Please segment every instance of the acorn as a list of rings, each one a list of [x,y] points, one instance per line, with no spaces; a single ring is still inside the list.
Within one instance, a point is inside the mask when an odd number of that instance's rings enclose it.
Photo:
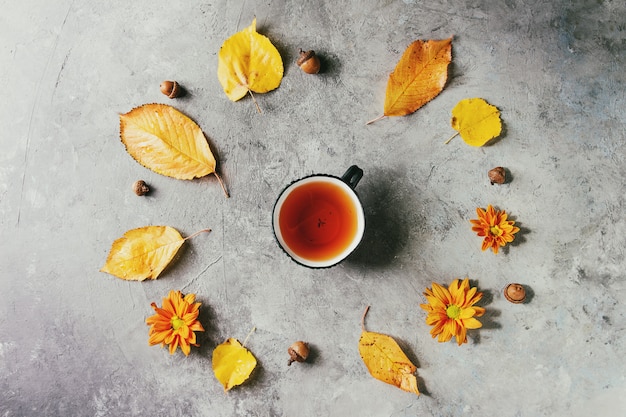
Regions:
[[[178,97],[182,95],[183,91],[182,87],[175,81],[171,81],[167,80],[168,81],[163,81],[160,85],[160,91],[171,99]]]
[[[519,304],[524,302],[526,297],[526,293],[525,288],[520,284],[516,283],[508,284],[504,290],[504,296],[509,302]]]
[[[304,51],[300,48],[299,56],[296,63],[305,73],[311,74],[315,74],[319,73],[321,66],[320,61],[318,57],[313,50]]]
[[[290,357],[288,361],[288,367],[294,362],[305,362],[307,359],[310,351],[308,343],[301,341],[297,341],[291,345],[288,349],[288,353]]]
[[[502,167],[496,167],[487,172],[492,186],[494,184],[502,184],[506,182],[506,172],[504,168]]]
[[[148,185],[143,180],[139,180],[135,182],[134,181],[132,188],[136,195],[141,196],[145,195],[150,192],[150,189]]]

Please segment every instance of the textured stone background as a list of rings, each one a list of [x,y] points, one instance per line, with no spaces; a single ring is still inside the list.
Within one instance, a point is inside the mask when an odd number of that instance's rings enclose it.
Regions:
[[[231,416],[236,415],[275,416],[622,416],[626,411],[624,315],[626,225],[625,212],[626,5],[620,0],[322,1],[188,1],[182,2],[33,0],[21,2],[0,1],[0,86],[0,416]],[[348,261],[330,270],[308,270],[290,261],[274,243],[269,220],[272,204],[285,183],[316,171],[340,175],[353,163],[366,172],[358,187],[369,221],[364,243]],[[232,197],[227,200],[213,177],[183,182],[154,174],[133,161],[119,141],[119,114],[147,102],[171,103],[197,121],[210,139]],[[249,98],[233,104],[225,96],[216,77],[217,53],[225,38],[248,25],[256,15],[260,32],[270,37],[283,56],[286,74],[279,89],[257,97],[264,112],[258,115]],[[382,112],[387,77],[409,43],[416,39],[440,39],[455,36],[449,82],[441,95],[414,114],[363,125]],[[156,282],[126,282],[100,272],[112,242],[130,228],[165,223],[187,235],[209,226],[214,232],[188,240],[175,263]],[[420,305],[425,287],[467,276],[485,293],[484,328],[470,332],[468,345],[440,344],[430,338]],[[205,331],[189,357],[148,346],[145,319],[170,288],[198,294]],[[420,398],[371,378],[357,353],[361,313],[369,304],[368,329],[393,335],[418,367]],[[501,109],[506,133],[491,147],[471,148],[458,138],[448,145],[450,110],[461,98],[482,97]],[[225,394],[211,371],[211,350],[228,337],[243,338],[255,326],[247,345],[260,362],[248,383]],[[507,210],[523,229],[513,245],[499,255],[480,251],[480,240],[469,228],[476,207],[491,204]],[[305,75],[293,64],[299,48],[314,49],[323,57],[324,72],[318,76]],[[311,364],[286,367],[288,345],[301,338],[314,346]],[[513,306],[500,293],[513,280],[529,286],[531,302]],[[163,79],[176,79],[190,91],[187,97],[170,102],[157,89]],[[511,170],[513,181],[501,186],[490,186],[485,172],[499,164]],[[153,195],[137,198],[129,187],[140,177],[154,186]]]

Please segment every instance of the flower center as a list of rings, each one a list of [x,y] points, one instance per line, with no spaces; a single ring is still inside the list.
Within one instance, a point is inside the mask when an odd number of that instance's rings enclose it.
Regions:
[[[490,233],[495,236],[499,236],[503,233],[502,229],[500,229],[498,225],[495,225],[490,227]]]
[[[452,304],[447,307],[446,312],[448,317],[452,319],[456,319],[460,316],[461,312],[461,308],[453,304]]]
[[[175,315],[174,315],[171,320],[171,323],[173,330],[177,330],[184,324],[184,320]]]

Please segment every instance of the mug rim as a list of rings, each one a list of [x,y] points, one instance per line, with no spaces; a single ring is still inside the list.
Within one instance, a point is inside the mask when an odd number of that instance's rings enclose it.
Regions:
[[[313,269],[324,269],[333,267],[340,263],[353,253],[361,245],[365,230],[365,216],[363,206],[357,193],[348,183],[336,175],[318,173],[320,174],[313,174],[294,180],[282,189],[274,203],[272,214],[272,230],[276,241],[283,252],[294,262],[305,267]],[[299,183],[313,178],[320,178],[333,180],[332,183],[337,184],[349,191],[355,202],[357,207],[357,221],[358,229],[354,239],[346,249],[342,251],[339,255],[326,261],[310,261],[297,255],[292,251],[289,250],[283,239],[279,238],[277,228],[279,228],[277,207],[279,203],[283,204],[286,197],[285,193],[292,187]]]

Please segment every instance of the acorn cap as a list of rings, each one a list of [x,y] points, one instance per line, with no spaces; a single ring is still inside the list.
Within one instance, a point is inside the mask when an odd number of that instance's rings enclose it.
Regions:
[[[305,62],[315,56],[315,52],[312,50],[306,51],[300,50],[299,56],[297,59],[296,63],[299,67],[300,66]]]
[[[520,304],[518,303],[523,303],[526,297],[526,292],[524,288],[521,284],[515,283],[509,283],[504,290],[504,295],[506,299],[510,302]]]
[[[309,354],[309,344],[305,342],[301,341],[297,341],[291,345],[288,349],[288,353],[290,357],[288,364],[289,365],[294,362],[305,362]]]
[[[165,80],[160,85],[160,91],[165,95],[172,99],[183,95],[183,90],[181,86],[175,81]]]

